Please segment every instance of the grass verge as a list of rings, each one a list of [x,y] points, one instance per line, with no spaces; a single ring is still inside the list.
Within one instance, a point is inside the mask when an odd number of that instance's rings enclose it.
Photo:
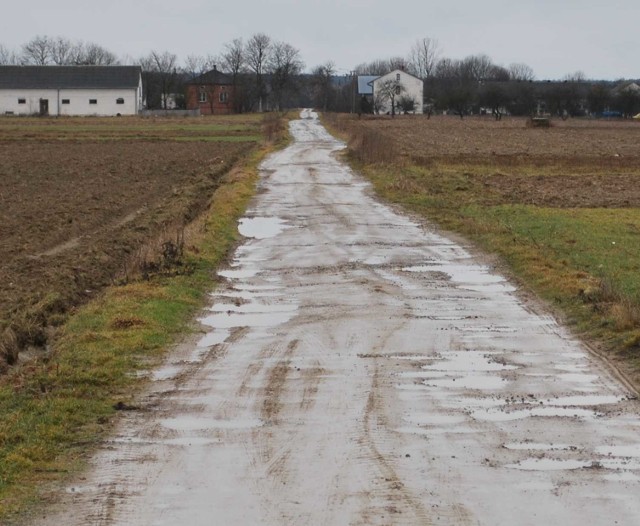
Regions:
[[[127,403],[145,384],[134,373],[159,363],[166,351],[189,327],[195,313],[204,305],[207,293],[214,284],[215,269],[222,263],[238,238],[237,222],[255,191],[258,163],[274,146],[254,150],[250,157],[224,176],[223,182],[213,195],[208,211],[189,226],[188,243],[181,268],[189,271],[154,274],[151,278],[108,289],[96,299],[70,317],[48,358],[35,361],[12,369],[0,379],[0,524],[7,524],[20,520],[26,509],[37,502],[44,484],[57,482],[82,468],[90,451],[112,428],[118,408]],[[265,125],[270,129],[278,126],[270,121]],[[278,147],[287,141],[281,138]]]

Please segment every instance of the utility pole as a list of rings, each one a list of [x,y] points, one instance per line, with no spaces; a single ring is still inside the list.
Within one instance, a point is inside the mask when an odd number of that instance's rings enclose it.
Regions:
[[[352,70],[350,73],[352,81],[352,92],[351,109],[350,113],[355,113],[356,100],[357,86],[357,80],[356,71]]]

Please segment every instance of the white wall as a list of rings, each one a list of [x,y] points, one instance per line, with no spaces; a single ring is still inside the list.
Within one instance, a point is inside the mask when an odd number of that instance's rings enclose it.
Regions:
[[[10,112],[16,115],[27,115],[38,114],[40,109],[40,99],[48,99],[49,115],[54,116],[61,115],[78,116],[85,115],[114,116],[118,114],[125,115],[136,115],[142,108],[142,90],[140,85],[137,89],[82,89],[40,90],[0,90],[0,115]],[[125,99],[123,104],[117,104],[117,98]],[[68,99],[70,104],[62,104],[62,99]],[[26,100],[25,104],[18,104],[21,98]],[[90,99],[95,99],[98,103],[90,104]]]
[[[407,73],[400,70],[395,70],[387,74],[374,80],[373,82],[374,100],[378,94],[379,85],[388,80],[396,80],[398,75],[400,75],[400,82],[404,88],[404,92],[399,95],[396,99],[396,103],[400,97],[407,96],[412,97],[415,102],[415,114],[423,114],[423,81]],[[391,112],[391,102],[387,100],[386,107],[382,113]]]

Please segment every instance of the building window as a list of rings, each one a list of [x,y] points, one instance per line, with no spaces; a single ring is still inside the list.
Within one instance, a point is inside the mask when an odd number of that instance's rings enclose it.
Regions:
[[[66,105],[70,104],[70,99],[62,99],[61,102],[61,104]]]
[[[228,93],[223,91],[224,92],[220,92],[219,97],[219,101],[222,103],[227,103],[228,101]]]
[[[396,76],[396,80],[399,81],[401,80],[401,76],[400,73],[397,73]]]
[[[18,100],[18,104],[26,104],[26,99],[24,98],[19,98]]]
[[[117,100],[116,98],[116,103],[119,104],[124,104],[124,98],[118,98]]]
[[[199,101],[200,103],[204,103],[207,102],[207,95],[205,86],[203,86],[200,88],[199,95]]]
[[[96,105],[97,103],[97,99],[89,99],[89,104],[92,105]]]

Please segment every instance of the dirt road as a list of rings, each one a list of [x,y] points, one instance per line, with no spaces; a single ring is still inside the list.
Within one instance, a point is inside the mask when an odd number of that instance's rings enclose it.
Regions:
[[[373,199],[367,184],[334,157],[342,145],[327,134],[312,113],[303,111],[303,118],[290,124],[296,142],[264,163],[261,189],[240,229],[247,238],[224,275],[227,284],[212,296],[212,306],[201,321],[212,330],[196,344],[180,347],[163,369],[154,372],[155,383],[140,405],[148,410],[128,413],[119,432],[94,459],[95,470],[68,490],[65,499],[42,520],[43,525],[453,525],[640,525],[640,406],[611,374],[555,322],[518,298],[515,288],[459,245],[424,228]]]

